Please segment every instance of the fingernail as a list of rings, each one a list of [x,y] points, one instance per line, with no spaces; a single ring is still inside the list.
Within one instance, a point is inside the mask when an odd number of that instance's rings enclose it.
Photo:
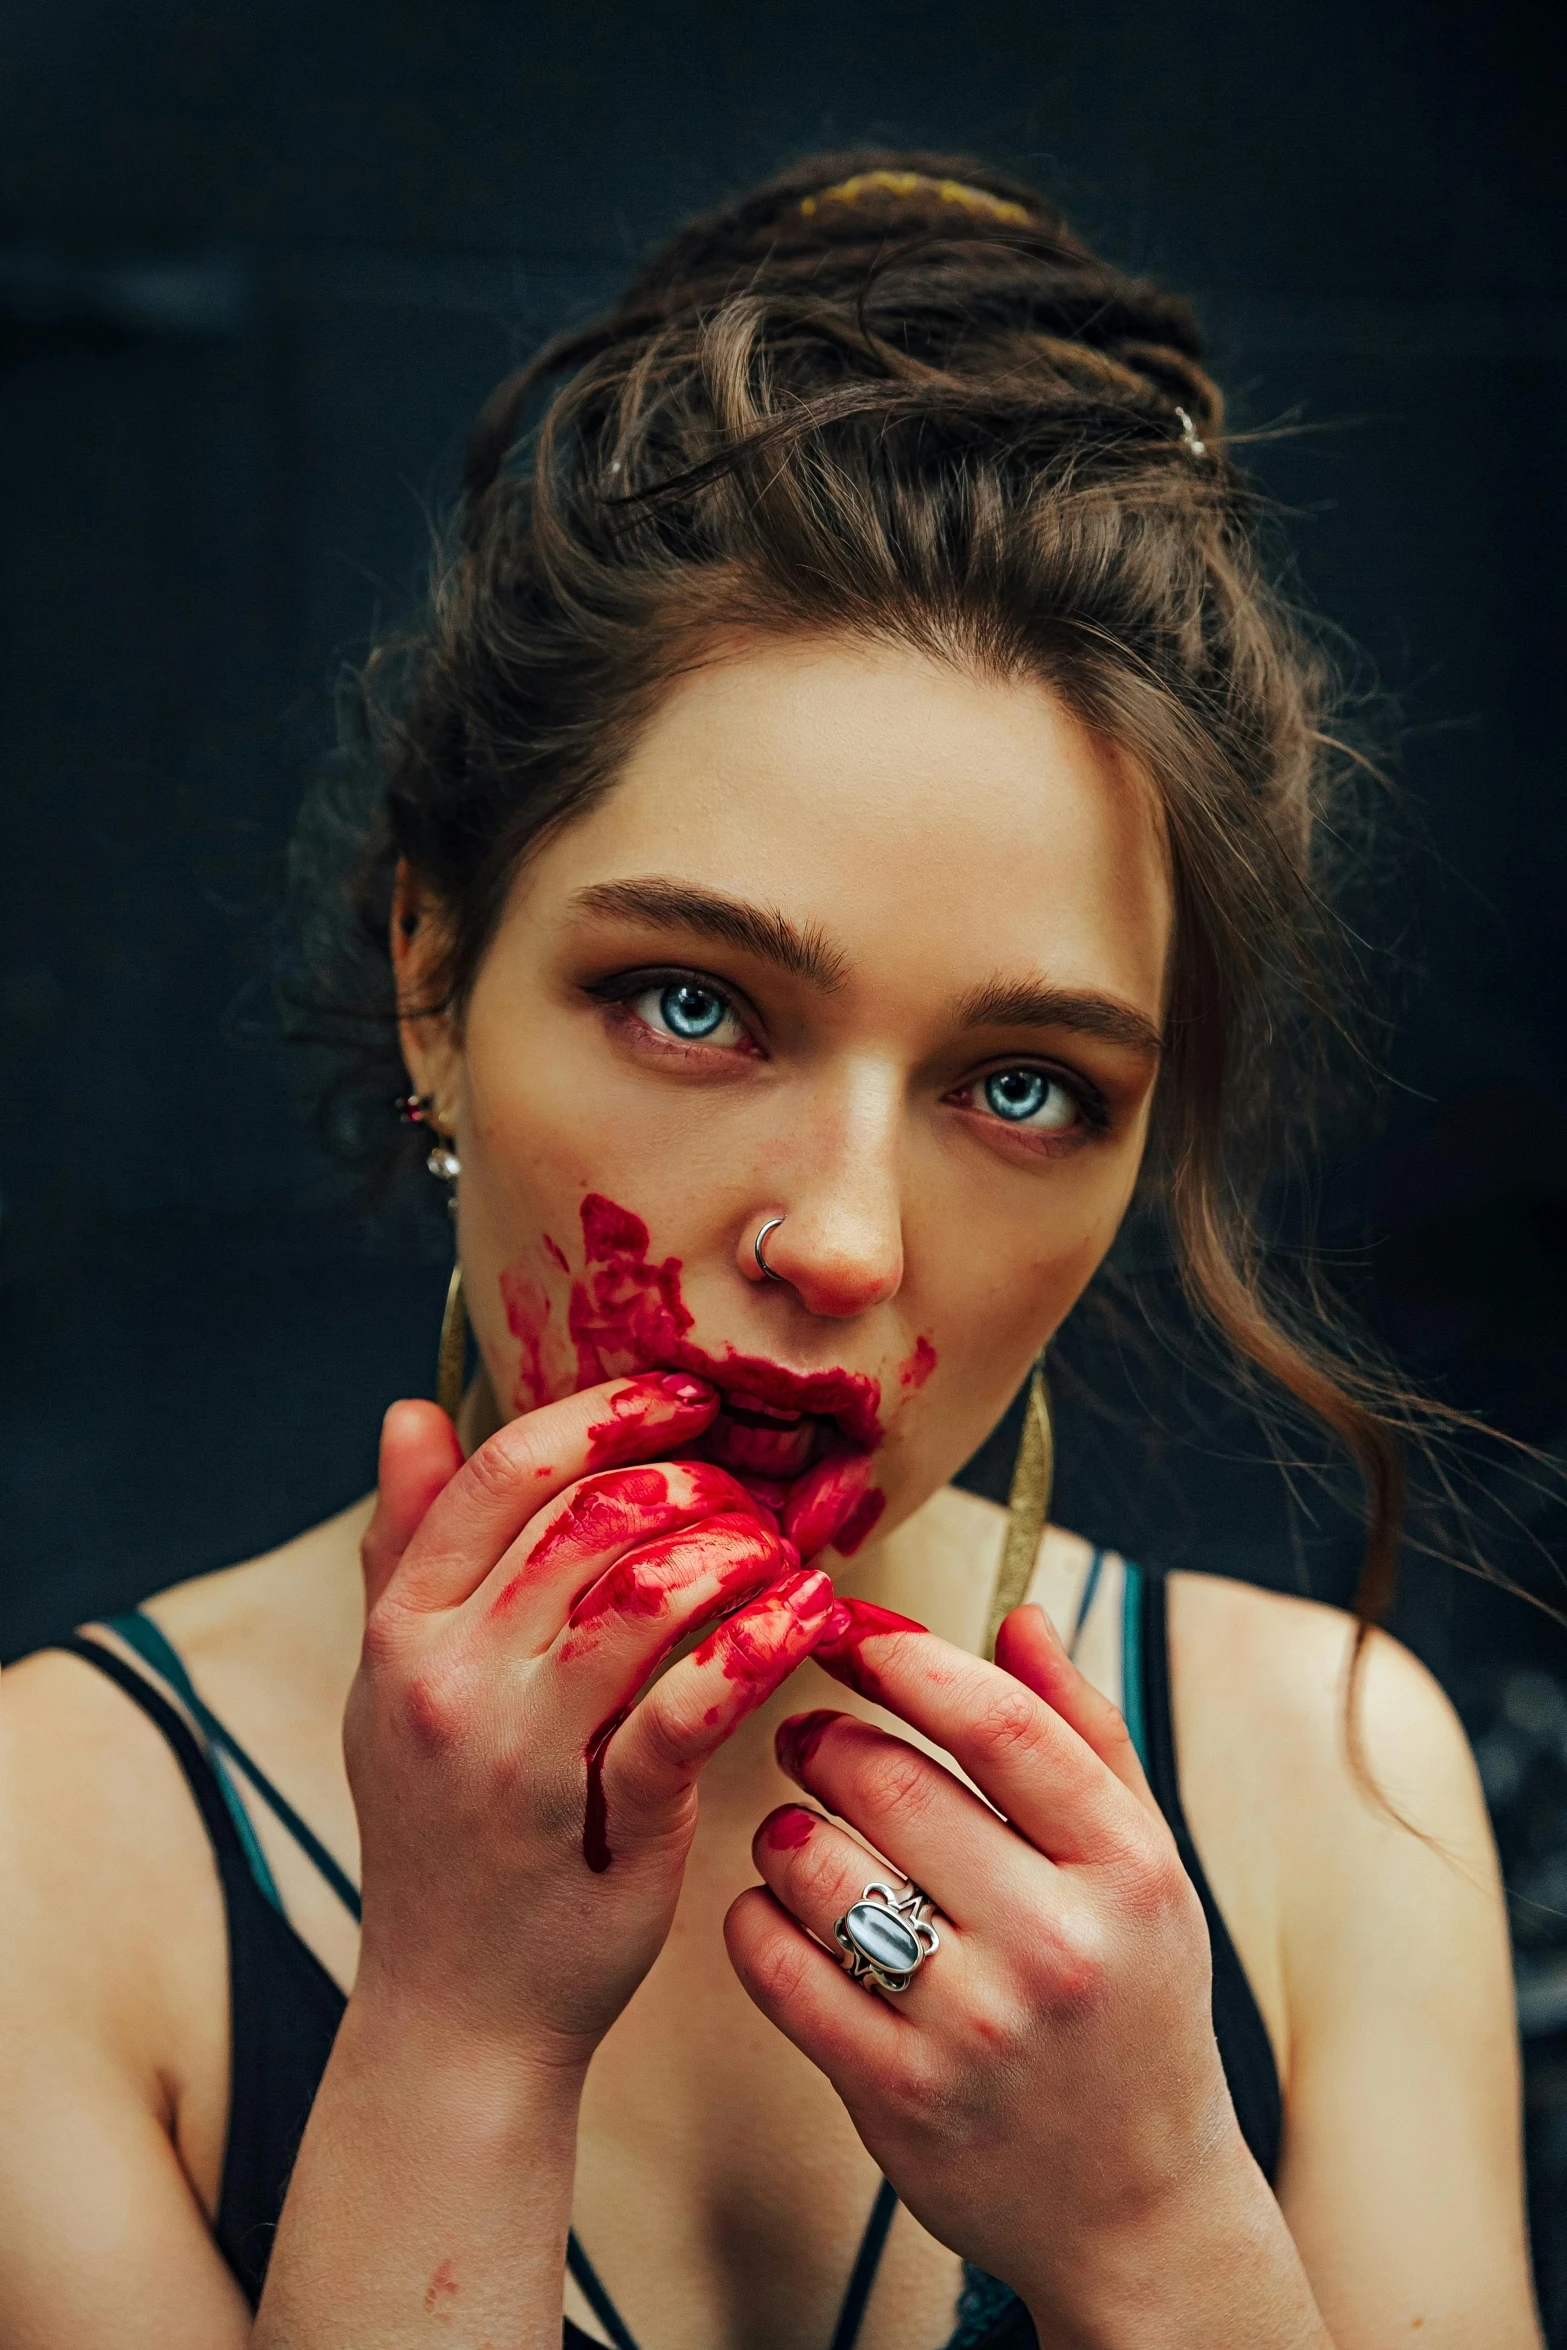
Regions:
[[[781,1596],[796,1615],[807,1620],[827,1615],[834,1602],[833,1588],[830,1576],[819,1570],[801,1569],[780,1584]],[[786,1550],[793,1547],[785,1544]]]
[[[831,1647],[849,1638],[859,1641],[870,1636],[900,1632],[926,1633],[927,1628],[916,1620],[865,1601],[850,1599],[837,1602],[818,1649]]]
[[[799,1778],[808,1766],[827,1731],[842,1717],[832,1709],[821,1709],[801,1715],[789,1717],[779,1725],[775,1735],[775,1753],[782,1768],[792,1777]]]
[[[674,1402],[688,1406],[695,1406],[714,1400],[717,1392],[709,1384],[689,1375],[681,1374],[660,1375],[656,1382],[658,1388]]]

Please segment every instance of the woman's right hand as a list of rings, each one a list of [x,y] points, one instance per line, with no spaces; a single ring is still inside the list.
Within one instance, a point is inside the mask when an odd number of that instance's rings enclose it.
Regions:
[[[395,1405],[384,1430],[382,1496],[364,1544],[367,1629],[345,1719],[345,1750],[363,1846],[364,1924],[354,2006],[400,2031],[433,2025],[569,2072],[585,2064],[657,1955],[671,1923],[696,1819],[696,1780],[704,1762],[815,1646],[834,1600],[829,1577],[810,1570],[734,1479],[716,1466],[655,1458],[698,1435],[716,1410],[715,1392],[696,1378],[656,1374],[585,1390],[509,1422],[463,1464],[449,1420],[429,1404]],[[649,1688],[661,1663],[713,1618],[717,1627]]]

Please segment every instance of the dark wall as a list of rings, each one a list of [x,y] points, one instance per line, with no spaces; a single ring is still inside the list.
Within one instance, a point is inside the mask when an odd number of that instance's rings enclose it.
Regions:
[[[1119,5],[599,6],[96,5],[0,8],[0,721],[5,1119],[0,1141],[0,1381],[7,1403],[2,1652],[12,1656],[72,1620],[277,1541],[366,1486],[384,1402],[430,1382],[443,1240],[410,1216],[365,1233],[301,1131],[269,1024],[268,945],[291,814],[325,731],[332,673],[411,586],[466,418],[521,346],[591,304],[677,218],[808,145],[873,137],[976,149],[1038,176],[1113,252],[1196,293],[1242,418],[1312,428],[1258,448],[1259,470],[1292,509],[1305,582],[1399,701],[1398,799],[1364,921],[1373,992],[1400,1020],[1384,1123],[1339,1130],[1323,1170],[1326,1230],[1383,1331],[1426,1378],[1549,1451],[1567,1452],[1567,965],[1561,951],[1567,840],[1561,773],[1566,330],[1561,26],[1545,9],[1340,0],[1299,10]],[[1061,1516],[1148,1553],[1344,1597],[1354,1576],[1354,1522],[1340,1495],[1288,1491],[1249,1421],[1160,1350],[1093,1337],[1060,1381]],[[1567,2173],[1567,1645],[1547,1618],[1414,1554],[1398,1623],[1449,1682],[1479,1742],[1515,1894],[1540,2181]],[[1563,1523],[1491,1451],[1474,1462],[1474,1516],[1496,1565],[1549,1594]],[[1567,2342],[1567,2264],[1542,2233],[1542,2282]]]

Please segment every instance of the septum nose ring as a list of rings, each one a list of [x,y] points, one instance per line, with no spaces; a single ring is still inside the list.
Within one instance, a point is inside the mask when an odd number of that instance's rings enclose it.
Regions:
[[[785,1219],[782,1215],[763,1223],[753,1243],[755,1259],[763,1277],[769,1281],[782,1282],[784,1277],[775,1272],[768,1264],[763,1252],[763,1244],[769,1233],[783,1224]]]

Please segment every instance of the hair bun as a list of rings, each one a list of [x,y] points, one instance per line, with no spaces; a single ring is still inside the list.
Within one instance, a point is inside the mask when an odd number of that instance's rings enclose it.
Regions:
[[[634,278],[615,316],[624,333],[641,334],[653,323],[703,314],[738,293],[854,305],[858,317],[920,359],[970,372],[1027,366],[1042,337],[1120,362],[1195,416],[1199,430],[1216,431],[1223,407],[1202,366],[1202,341],[1195,317],[1186,302],[1101,260],[1040,191],[975,159],[927,152],[870,149],[810,157],[680,231]]]

